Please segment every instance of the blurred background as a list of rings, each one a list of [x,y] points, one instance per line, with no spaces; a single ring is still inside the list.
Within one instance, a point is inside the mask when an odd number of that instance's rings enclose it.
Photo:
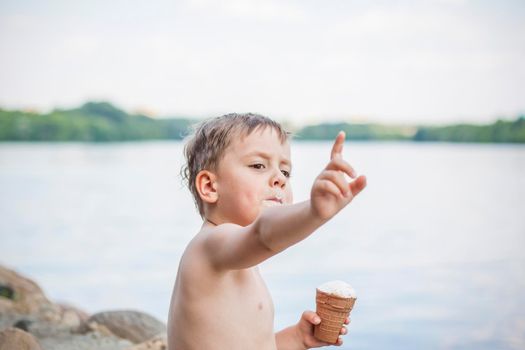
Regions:
[[[358,292],[358,299],[343,349],[525,349],[525,209],[525,2],[517,1],[428,0],[424,1],[209,1],[1,1],[0,6],[0,263],[36,280],[52,300],[70,303],[90,313],[114,309],[138,309],[166,321],[171,291],[182,252],[202,223],[179,176],[184,138],[190,125],[205,118],[232,112],[256,112],[274,118],[294,132],[292,181],[296,201],[307,199],[312,181],[328,161],[332,138],[343,128],[348,134],[344,157],[368,178],[368,187],[353,203],[311,237],[260,266],[275,302],[275,330],[297,322],[303,310],[315,308],[315,286],[337,278],[351,283]]]

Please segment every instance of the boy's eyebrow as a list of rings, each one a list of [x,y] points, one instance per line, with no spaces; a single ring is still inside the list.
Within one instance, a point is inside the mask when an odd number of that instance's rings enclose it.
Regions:
[[[272,158],[273,157],[269,154],[261,151],[253,151],[255,152],[251,152],[245,155],[243,158],[247,158],[253,156],[259,156],[263,158],[268,159]],[[291,162],[288,158],[284,157],[281,157],[281,159],[280,163],[283,163],[287,165],[291,166]]]

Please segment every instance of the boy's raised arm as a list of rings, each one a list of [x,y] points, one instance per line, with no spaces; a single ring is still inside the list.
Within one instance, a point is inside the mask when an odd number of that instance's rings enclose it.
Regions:
[[[307,201],[287,206],[264,208],[253,223],[245,227],[232,224],[224,224],[210,229],[205,239],[205,247],[213,265],[220,269],[240,269],[254,266],[309,236],[313,232],[351,202],[354,197],[366,187],[366,179],[363,175],[356,178],[355,172],[342,156],[345,134],[341,131],[336,138],[331,153],[331,158],[328,164],[315,180],[311,190],[311,198]],[[350,176],[353,180],[348,182],[343,174]]]
[[[310,200],[291,206],[279,208],[268,208],[277,210],[264,210],[254,223],[262,241],[271,250],[277,253],[302,240],[331,218],[352,201],[355,196],[366,186],[366,179],[363,175],[356,178],[355,170],[342,158],[342,153],[345,136],[344,132],[340,132],[336,138],[331,153],[330,161],[314,181],[311,191]],[[355,180],[348,182],[344,174]]]
[[[322,222],[315,224],[309,214],[309,201],[278,208],[265,208],[253,224],[244,227],[229,223],[210,228],[205,239],[205,247],[213,265],[219,270],[245,269],[258,264],[306,237],[322,224]],[[275,245],[271,238],[281,234],[287,243],[278,244],[284,248],[277,250]],[[267,226],[267,220],[275,220],[280,223],[281,227],[272,225],[272,227]],[[273,229],[271,237],[265,232]],[[293,236],[294,238],[283,236]]]

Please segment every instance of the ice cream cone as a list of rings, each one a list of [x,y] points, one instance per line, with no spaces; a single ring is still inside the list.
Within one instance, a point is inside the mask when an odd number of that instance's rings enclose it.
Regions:
[[[321,319],[320,324],[316,325],[314,329],[314,336],[318,339],[332,344],[336,344],[342,327],[346,318],[348,317],[356,301],[356,296],[344,297],[331,293],[324,292],[318,288],[316,291],[316,312]]]

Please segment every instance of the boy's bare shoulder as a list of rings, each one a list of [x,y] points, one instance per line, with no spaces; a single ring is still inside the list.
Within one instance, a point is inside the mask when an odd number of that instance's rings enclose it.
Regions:
[[[201,256],[216,270],[221,271],[247,269],[257,265],[274,254],[263,242],[257,232],[257,224],[245,226],[229,223],[224,223],[217,226],[204,226],[195,239],[193,243]]]
[[[227,239],[228,231],[232,231],[239,226],[234,224],[224,224],[217,226],[203,226],[201,229],[188,244],[181,260],[195,267],[200,266],[204,268],[214,269],[212,257],[213,251],[221,241]]]
[[[187,249],[191,250],[212,249],[214,244],[218,243],[218,241],[226,239],[231,232],[241,227],[241,226],[234,224],[226,223],[216,226],[206,226],[202,227],[200,231],[193,238],[188,245]]]

